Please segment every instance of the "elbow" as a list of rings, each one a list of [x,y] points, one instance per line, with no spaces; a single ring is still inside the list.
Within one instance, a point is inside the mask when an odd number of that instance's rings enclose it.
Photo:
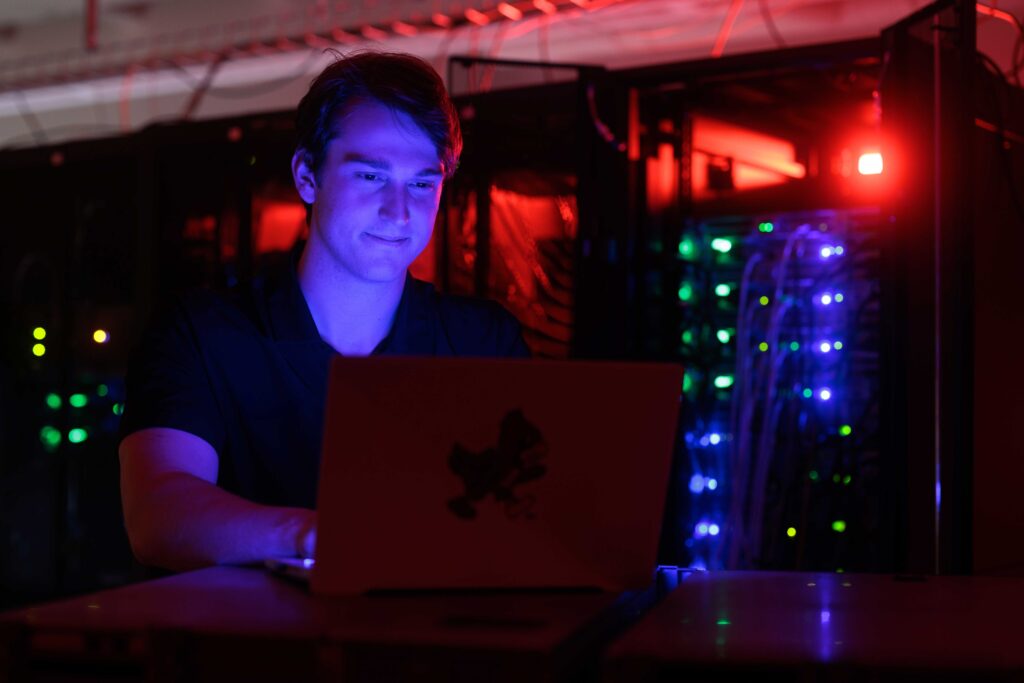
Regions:
[[[171,529],[156,510],[148,509],[136,510],[125,512],[125,527],[132,552],[137,561],[143,565],[178,572],[201,568],[215,564],[213,560],[196,556],[188,551],[187,543],[182,543],[180,530]]]

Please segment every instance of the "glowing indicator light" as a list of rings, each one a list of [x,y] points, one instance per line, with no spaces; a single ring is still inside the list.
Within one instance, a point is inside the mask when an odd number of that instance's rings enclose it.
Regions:
[[[679,242],[678,251],[681,257],[688,260],[695,258],[697,253],[696,246],[693,240],[689,237],[685,237]]]
[[[844,248],[841,246],[836,246],[834,249],[834,253],[839,256],[843,255],[844,253]]]
[[[763,222],[759,224],[758,228],[761,233],[769,233],[773,232],[774,228],[773,223],[769,222]]]
[[[714,382],[715,387],[721,389],[729,388],[733,385],[734,381],[734,376],[730,375],[720,375],[715,377]]]
[[[718,284],[715,288],[715,294],[720,297],[728,297],[732,291],[730,285],[722,283],[724,284]]]
[[[759,298],[759,302],[761,306],[766,306],[769,304],[770,300],[768,296],[764,295]]]
[[[837,520],[832,522],[832,530],[838,533],[843,533],[846,529],[846,525],[845,521],[841,520]]]
[[[678,298],[682,301],[687,302],[692,300],[694,295],[693,285],[688,282],[684,282],[680,287],[678,291]]]
[[[823,353],[829,353],[832,349],[832,345],[828,342],[822,342],[819,346],[820,351]]]
[[[713,523],[708,526],[708,533],[712,536],[717,536],[720,531],[719,525]]]
[[[49,393],[45,399],[46,404],[50,409],[55,410],[59,410],[62,405],[62,399],[58,394],[54,393]]]
[[[59,445],[62,439],[62,436],[60,431],[51,426],[47,425],[40,430],[40,439],[48,451],[51,451]]]
[[[83,442],[88,438],[88,434],[86,430],[82,428],[73,428],[68,433],[68,439],[70,443],[75,443],[75,444]]]
[[[699,474],[694,474],[691,478],[689,484],[689,488],[692,493],[697,494],[701,493],[705,487],[705,482],[703,477]]]
[[[92,337],[95,342],[99,344],[105,344],[109,339],[109,335],[106,330],[100,329],[96,329],[93,333]]]
[[[32,352],[36,357],[42,357],[46,352],[46,347],[42,343],[38,343],[32,346]]]
[[[844,344],[840,341],[835,341],[833,344],[833,348],[836,350],[842,350]]]
[[[811,470],[808,474],[810,480],[815,481],[819,480],[819,475],[817,471],[815,470]]]
[[[883,173],[883,159],[880,153],[875,152],[873,153],[866,153],[859,156],[858,163],[858,172],[862,175],[877,175]]]
[[[848,436],[852,434],[852,428],[849,424],[845,424],[840,427],[838,431],[841,436]]]
[[[834,255],[834,250],[831,246],[821,247],[820,253],[821,257],[825,259],[829,258]]]
[[[720,619],[716,621],[716,625],[721,626],[727,626],[731,624],[731,622],[727,619]]]
[[[86,406],[88,402],[87,397],[83,394],[78,393],[72,394],[69,398],[69,403],[72,407],[77,408],[81,408]]]
[[[716,445],[720,444],[722,439],[720,434],[716,433],[709,434],[709,443],[712,445]]]
[[[830,615],[831,617],[830,611],[826,610],[822,610],[820,613],[820,618],[821,624],[830,624]]]
[[[787,536],[790,538],[794,538],[797,534],[797,530],[793,527],[789,527],[786,532]]]
[[[717,489],[718,485],[717,479],[712,478],[708,478],[706,482],[706,486],[709,490],[713,491]]]
[[[117,403],[112,406],[112,411],[114,415],[118,416],[123,415],[124,405],[120,403]]]
[[[833,475],[832,479],[833,483],[838,484],[841,480],[841,476],[837,473]]]
[[[844,295],[841,293],[836,293],[834,297],[835,302],[838,303],[842,303],[844,299]]]
[[[40,341],[46,338],[47,332],[44,327],[36,327],[33,331],[33,339]]]
[[[731,335],[728,329],[724,329],[718,330],[716,335],[718,340],[723,344],[728,344],[731,339]]]
[[[767,342],[761,342],[758,346],[759,350],[762,352],[767,352],[769,348],[769,346]]]
[[[733,244],[732,240],[724,238],[716,238],[711,241],[711,248],[723,254],[728,253],[733,248]]]
[[[689,373],[684,372],[683,383],[682,388],[684,393],[689,393],[694,389],[694,385],[693,380]]]
[[[97,395],[101,397],[107,396],[109,392],[109,387],[105,384],[101,384],[97,386]]]
[[[823,388],[818,392],[818,396],[820,400],[824,401],[828,401],[832,398],[832,394],[831,390],[827,388]]]
[[[794,352],[798,351],[800,349],[800,345],[799,342],[794,341],[790,343],[790,350]]]
[[[522,11],[506,2],[501,2],[497,8],[499,12],[508,19],[512,21],[517,21],[522,19],[523,15]]]
[[[697,536],[704,536],[708,534],[709,528],[708,523],[702,522],[697,525],[696,530]]]
[[[845,476],[844,476],[842,481],[844,485],[848,485],[850,484],[852,480],[852,476],[851,475],[847,475]]]
[[[802,392],[802,395],[806,398],[811,398],[813,395],[813,390],[809,388],[804,388]]]
[[[691,330],[687,330],[682,333],[681,339],[683,343],[689,345],[694,342],[694,335]]]
[[[820,297],[821,304],[826,306],[830,305],[833,301],[833,296],[827,293]]]

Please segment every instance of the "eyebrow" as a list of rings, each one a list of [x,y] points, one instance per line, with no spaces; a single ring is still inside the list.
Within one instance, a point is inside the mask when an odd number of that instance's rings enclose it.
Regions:
[[[364,156],[357,153],[346,153],[342,160],[342,164],[358,164],[381,170],[390,170],[392,166],[388,161],[383,159]],[[444,175],[440,168],[432,167],[428,167],[420,171],[415,175],[418,177],[440,177]]]

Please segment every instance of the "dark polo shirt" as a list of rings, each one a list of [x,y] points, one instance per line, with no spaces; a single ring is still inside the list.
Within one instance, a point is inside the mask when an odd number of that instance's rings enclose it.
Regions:
[[[167,427],[189,432],[210,443],[219,455],[218,486],[248,499],[270,505],[315,507],[328,366],[334,350],[320,338],[293,268],[223,294],[204,291],[185,296],[153,324],[128,370],[126,404],[121,426],[122,437],[144,428]],[[392,329],[373,353],[409,356],[471,356],[528,357],[518,322],[498,303],[438,294],[432,285],[408,276]]]

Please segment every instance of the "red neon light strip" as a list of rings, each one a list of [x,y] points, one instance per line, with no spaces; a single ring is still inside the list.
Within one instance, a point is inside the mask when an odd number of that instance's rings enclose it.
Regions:
[[[739,13],[743,6],[744,0],[732,0],[727,14],[716,39],[715,43],[711,52],[711,56],[716,58],[721,56],[731,33],[732,28]]]

